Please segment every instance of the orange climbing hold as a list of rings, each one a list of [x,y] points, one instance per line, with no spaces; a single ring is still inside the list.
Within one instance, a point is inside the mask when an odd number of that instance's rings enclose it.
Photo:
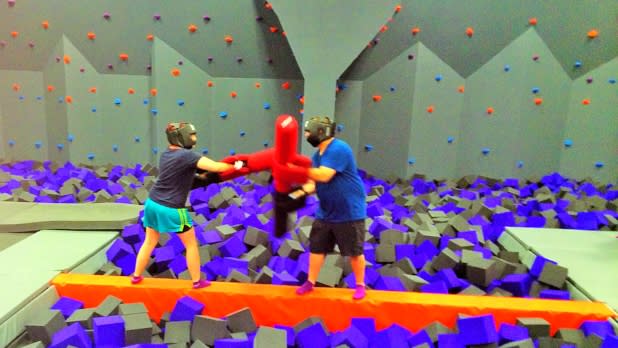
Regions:
[[[95,40],[96,38],[96,34],[93,32],[88,32],[87,34],[87,38],[90,40]]]
[[[129,55],[125,53],[121,53],[120,55],[119,53],[119,59],[122,61],[128,61],[129,57]]]
[[[472,27],[468,27],[465,32],[468,37],[472,37],[474,33],[474,31]]]
[[[487,114],[489,115],[493,114],[494,110],[494,108],[492,107],[488,107],[486,110]]]
[[[255,85],[256,88],[260,88],[261,86],[262,85],[258,82],[256,82]]]
[[[583,105],[588,105],[590,104],[590,100],[588,99],[584,99],[582,102]]]
[[[12,84],[12,89],[15,91],[19,91],[21,87],[20,86],[19,84],[15,83]]]
[[[590,30],[587,34],[588,38],[591,39],[595,39],[599,34],[598,30],[594,29]]]
[[[41,25],[43,29],[47,30],[49,27],[49,22],[46,20],[42,22]]]
[[[530,18],[528,22],[529,22],[529,25],[534,26],[536,26],[538,22],[537,18],[535,17],[531,17],[533,18]]]
[[[233,37],[231,35],[227,35],[224,37],[224,41],[229,44],[231,44],[233,41]]]
[[[19,34],[19,32],[15,31],[13,31],[10,33],[11,37],[16,38]]]
[[[420,28],[416,27],[412,28],[411,31],[412,35],[416,35],[421,32]]]
[[[90,93],[95,94],[97,93],[97,87],[91,87],[89,90]]]
[[[233,91],[230,93],[230,95],[232,98],[236,98],[237,96],[237,92]]]
[[[48,85],[47,88],[48,92],[53,92],[55,89],[56,88],[52,85]]]
[[[209,80],[208,82],[207,80],[207,86],[209,87],[213,87],[214,85],[214,83],[213,82]]]
[[[373,101],[376,102],[380,102],[382,98],[382,96],[378,95],[373,95],[372,98]]]
[[[148,41],[153,41],[154,39],[154,35],[152,34],[147,34],[146,39]]]
[[[175,77],[178,77],[181,73],[181,71],[179,69],[175,68],[174,67],[171,71],[171,75]]]
[[[541,105],[543,103],[543,99],[541,98],[535,98],[534,101],[535,105]]]
[[[66,54],[63,58],[64,63],[66,64],[70,64],[71,62],[71,57],[67,55]]]
[[[395,13],[399,13],[401,11],[402,7],[403,6],[399,4],[395,6]]]
[[[198,29],[198,27],[194,24],[190,24],[188,27],[188,31],[191,33],[195,33]]]
[[[429,113],[433,113],[434,109],[434,106],[433,105],[429,105],[431,106],[427,107],[427,112]]]
[[[464,93],[465,91],[465,87],[463,86],[459,86],[458,88],[458,92],[460,93]]]
[[[73,100],[72,96],[66,96],[65,99],[66,103],[70,104],[74,101]]]
[[[152,88],[151,90],[150,88],[150,95],[152,96],[156,96],[158,94],[158,90],[156,88]]]
[[[291,88],[291,84],[290,83],[286,81],[287,82],[282,83],[281,86],[283,89],[287,90]]]
[[[135,94],[135,89],[131,88],[128,89],[128,94],[132,94],[131,95]]]

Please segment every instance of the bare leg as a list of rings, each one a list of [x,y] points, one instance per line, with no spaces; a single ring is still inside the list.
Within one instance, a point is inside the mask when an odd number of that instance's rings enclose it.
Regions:
[[[320,254],[310,253],[309,264],[308,277],[308,281],[314,284],[316,283],[320,270],[324,262],[326,255],[324,254]]]
[[[195,235],[194,227],[183,233],[179,233],[178,235],[185,247],[186,251],[186,260],[189,273],[193,282],[198,282],[201,278],[201,272],[200,267],[201,267],[197,241]]]
[[[350,257],[350,261],[353,272],[355,276],[356,285],[365,285],[364,281],[365,279],[365,272],[366,264],[365,257],[364,255],[360,255],[358,256],[354,256]]]
[[[159,240],[159,232],[149,227],[146,230],[146,235],[145,240],[140,249],[137,256],[135,270],[133,274],[135,276],[141,276],[151,256],[151,255]]]

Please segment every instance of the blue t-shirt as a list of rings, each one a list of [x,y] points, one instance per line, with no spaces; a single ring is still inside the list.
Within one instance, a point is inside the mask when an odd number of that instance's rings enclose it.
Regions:
[[[366,218],[366,197],[363,184],[358,172],[352,150],[347,143],[339,139],[335,138],[327,147],[321,156],[318,151],[312,156],[313,167],[318,167],[323,166],[333,169],[337,172],[328,183],[322,183],[316,182],[316,189],[319,200],[319,208],[316,214],[316,218],[330,222],[347,222],[351,221],[362,220]]]
[[[190,190],[192,185],[198,162],[201,156],[188,149],[169,149],[161,154],[159,165],[159,174],[156,182],[150,191],[149,198],[158,203],[171,208],[184,208]]]

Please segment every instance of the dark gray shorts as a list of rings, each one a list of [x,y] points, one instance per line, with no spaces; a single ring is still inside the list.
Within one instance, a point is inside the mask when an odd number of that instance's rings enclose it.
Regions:
[[[365,221],[361,220],[339,223],[332,223],[321,220],[315,220],[312,225],[310,236],[310,253],[325,254],[334,251],[335,242],[338,246],[342,256],[361,256],[364,252],[364,241],[366,232]]]

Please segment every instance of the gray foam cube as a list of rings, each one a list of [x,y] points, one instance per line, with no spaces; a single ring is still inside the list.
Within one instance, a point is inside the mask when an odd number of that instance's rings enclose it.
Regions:
[[[519,263],[520,261],[519,257],[519,253],[515,251],[501,250],[498,254],[498,257],[507,261],[514,263]]]
[[[41,313],[35,318],[26,324],[26,331],[31,339],[34,341],[40,341],[47,345],[51,343],[54,334],[67,326],[62,313],[58,310],[48,310]]]
[[[404,257],[397,261],[392,264],[393,266],[398,268],[402,270],[404,273],[413,275],[417,274],[417,271],[410,259],[406,257]]]
[[[270,250],[263,245],[259,244],[253,248],[243,255],[242,254],[241,259],[249,261],[249,268],[256,270],[268,264],[272,256]]]
[[[453,250],[445,248],[435,257],[431,263],[432,268],[437,271],[448,268],[454,268],[460,261],[460,257],[455,254]]]
[[[329,287],[336,287],[340,283],[343,272],[342,268],[332,265],[328,265],[324,264],[320,270],[317,280],[316,279],[316,284],[323,285]]]
[[[273,272],[273,270],[266,266],[264,266],[257,275],[254,279],[254,283],[259,284],[272,284]]]
[[[391,263],[395,261],[395,246],[392,244],[385,244],[379,243],[375,249],[375,261],[381,263]]]
[[[429,284],[426,280],[420,277],[415,275],[404,274],[398,279],[402,279],[403,284],[407,291],[416,291],[418,292],[423,285]]]
[[[81,309],[74,311],[66,320],[66,324],[70,325],[74,323],[78,323],[86,329],[92,329],[92,320],[95,315],[95,308],[87,308],[85,309]]]
[[[424,328],[425,331],[429,336],[435,345],[438,341],[438,335],[442,334],[446,334],[453,333],[453,330],[452,330],[446,326],[441,323],[436,321],[437,322],[433,322]]]
[[[577,347],[585,347],[586,338],[584,334],[581,330],[575,329],[571,329],[561,328],[563,329],[558,329],[554,336],[554,338],[562,339],[565,343],[569,343],[577,345]]]
[[[533,338],[546,337],[550,336],[550,323],[545,320],[546,319],[540,318],[516,318],[516,325],[522,326],[527,328],[529,332],[530,337]]]
[[[123,315],[124,322],[125,326],[125,345],[129,345],[141,343],[150,343],[153,332],[153,327],[151,321],[146,313],[136,313],[138,314]]]
[[[186,344],[191,342],[191,327],[192,323],[189,321],[170,321],[172,322],[167,322],[165,326],[164,343],[182,343]]]
[[[189,347],[192,348],[209,348],[209,346],[208,346],[199,340],[197,340],[193,342],[193,344]]]
[[[280,247],[277,252],[279,256],[286,257],[295,260],[305,251],[304,247],[297,241],[288,239],[287,238]]]
[[[482,258],[475,258],[466,263],[466,275],[468,280],[473,284],[482,287],[487,287],[491,282],[499,277],[501,273],[497,263],[493,260],[489,260]]]
[[[467,240],[462,238],[453,238],[448,241],[448,248],[454,251],[459,250],[470,250],[474,248],[474,244],[473,244]]]
[[[565,284],[568,273],[568,269],[562,266],[554,264],[550,262],[546,262],[539,276],[538,280],[542,283],[558,288],[562,288]]]
[[[255,331],[257,327],[250,308],[246,307],[241,309],[226,316],[227,321],[229,330],[233,333],[243,332],[248,333]]]
[[[473,284],[471,284],[459,292],[459,294],[466,295],[474,295],[481,296],[486,295],[486,292],[481,289]]]
[[[379,237],[381,245],[382,244],[390,244],[394,245],[399,244],[406,244],[407,242],[407,234],[401,231],[393,229],[386,229],[380,233],[380,237]]]
[[[269,242],[269,237],[267,232],[263,230],[256,228],[250,225],[246,230],[243,240],[244,243],[250,246],[254,247],[258,245],[268,246]]]
[[[120,299],[112,295],[108,295],[99,305],[95,310],[95,316],[109,316],[118,314],[119,307],[122,302]]]
[[[211,346],[214,345],[214,340],[222,338],[231,338],[231,335],[228,329],[226,320],[224,320],[207,316],[197,315],[194,319],[191,329],[191,340],[199,340],[204,343]]]
[[[538,343],[537,347],[540,348],[561,348],[564,344],[565,342],[561,339],[549,337],[539,337],[538,339]]]
[[[533,343],[532,339],[528,338],[528,339],[521,340],[510,342],[500,346],[500,348],[535,348],[534,341]]]
[[[260,327],[257,331],[256,335],[254,339],[254,348],[287,348],[287,333],[285,330],[267,327]]]
[[[140,302],[138,303],[120,304],[118,310],[119,315],[130,315],[134,314],[147,313],[148,311],[146,307],[143,303]]]
[[[329,331],[322,318],[317,316],[312,316],[305,319],[297,324],[293,327],[295,335],[296,334],[297,334],[304,329],[317,323],[319,323],[327,334],[329,333]]]
[[[429,240],[436,247],[439,243],[441,236],[439,231],[433,229],[423,228],[422,228],[417,231],[416,232],[416,237],[414,241],[414,244],[418,246],[426,240]]]
[[[225,279],[226,282],[243,283],[252,283],[252,281],[251,277],[240,272],[235,269],[234,270],[233,269],[228,275]]]

